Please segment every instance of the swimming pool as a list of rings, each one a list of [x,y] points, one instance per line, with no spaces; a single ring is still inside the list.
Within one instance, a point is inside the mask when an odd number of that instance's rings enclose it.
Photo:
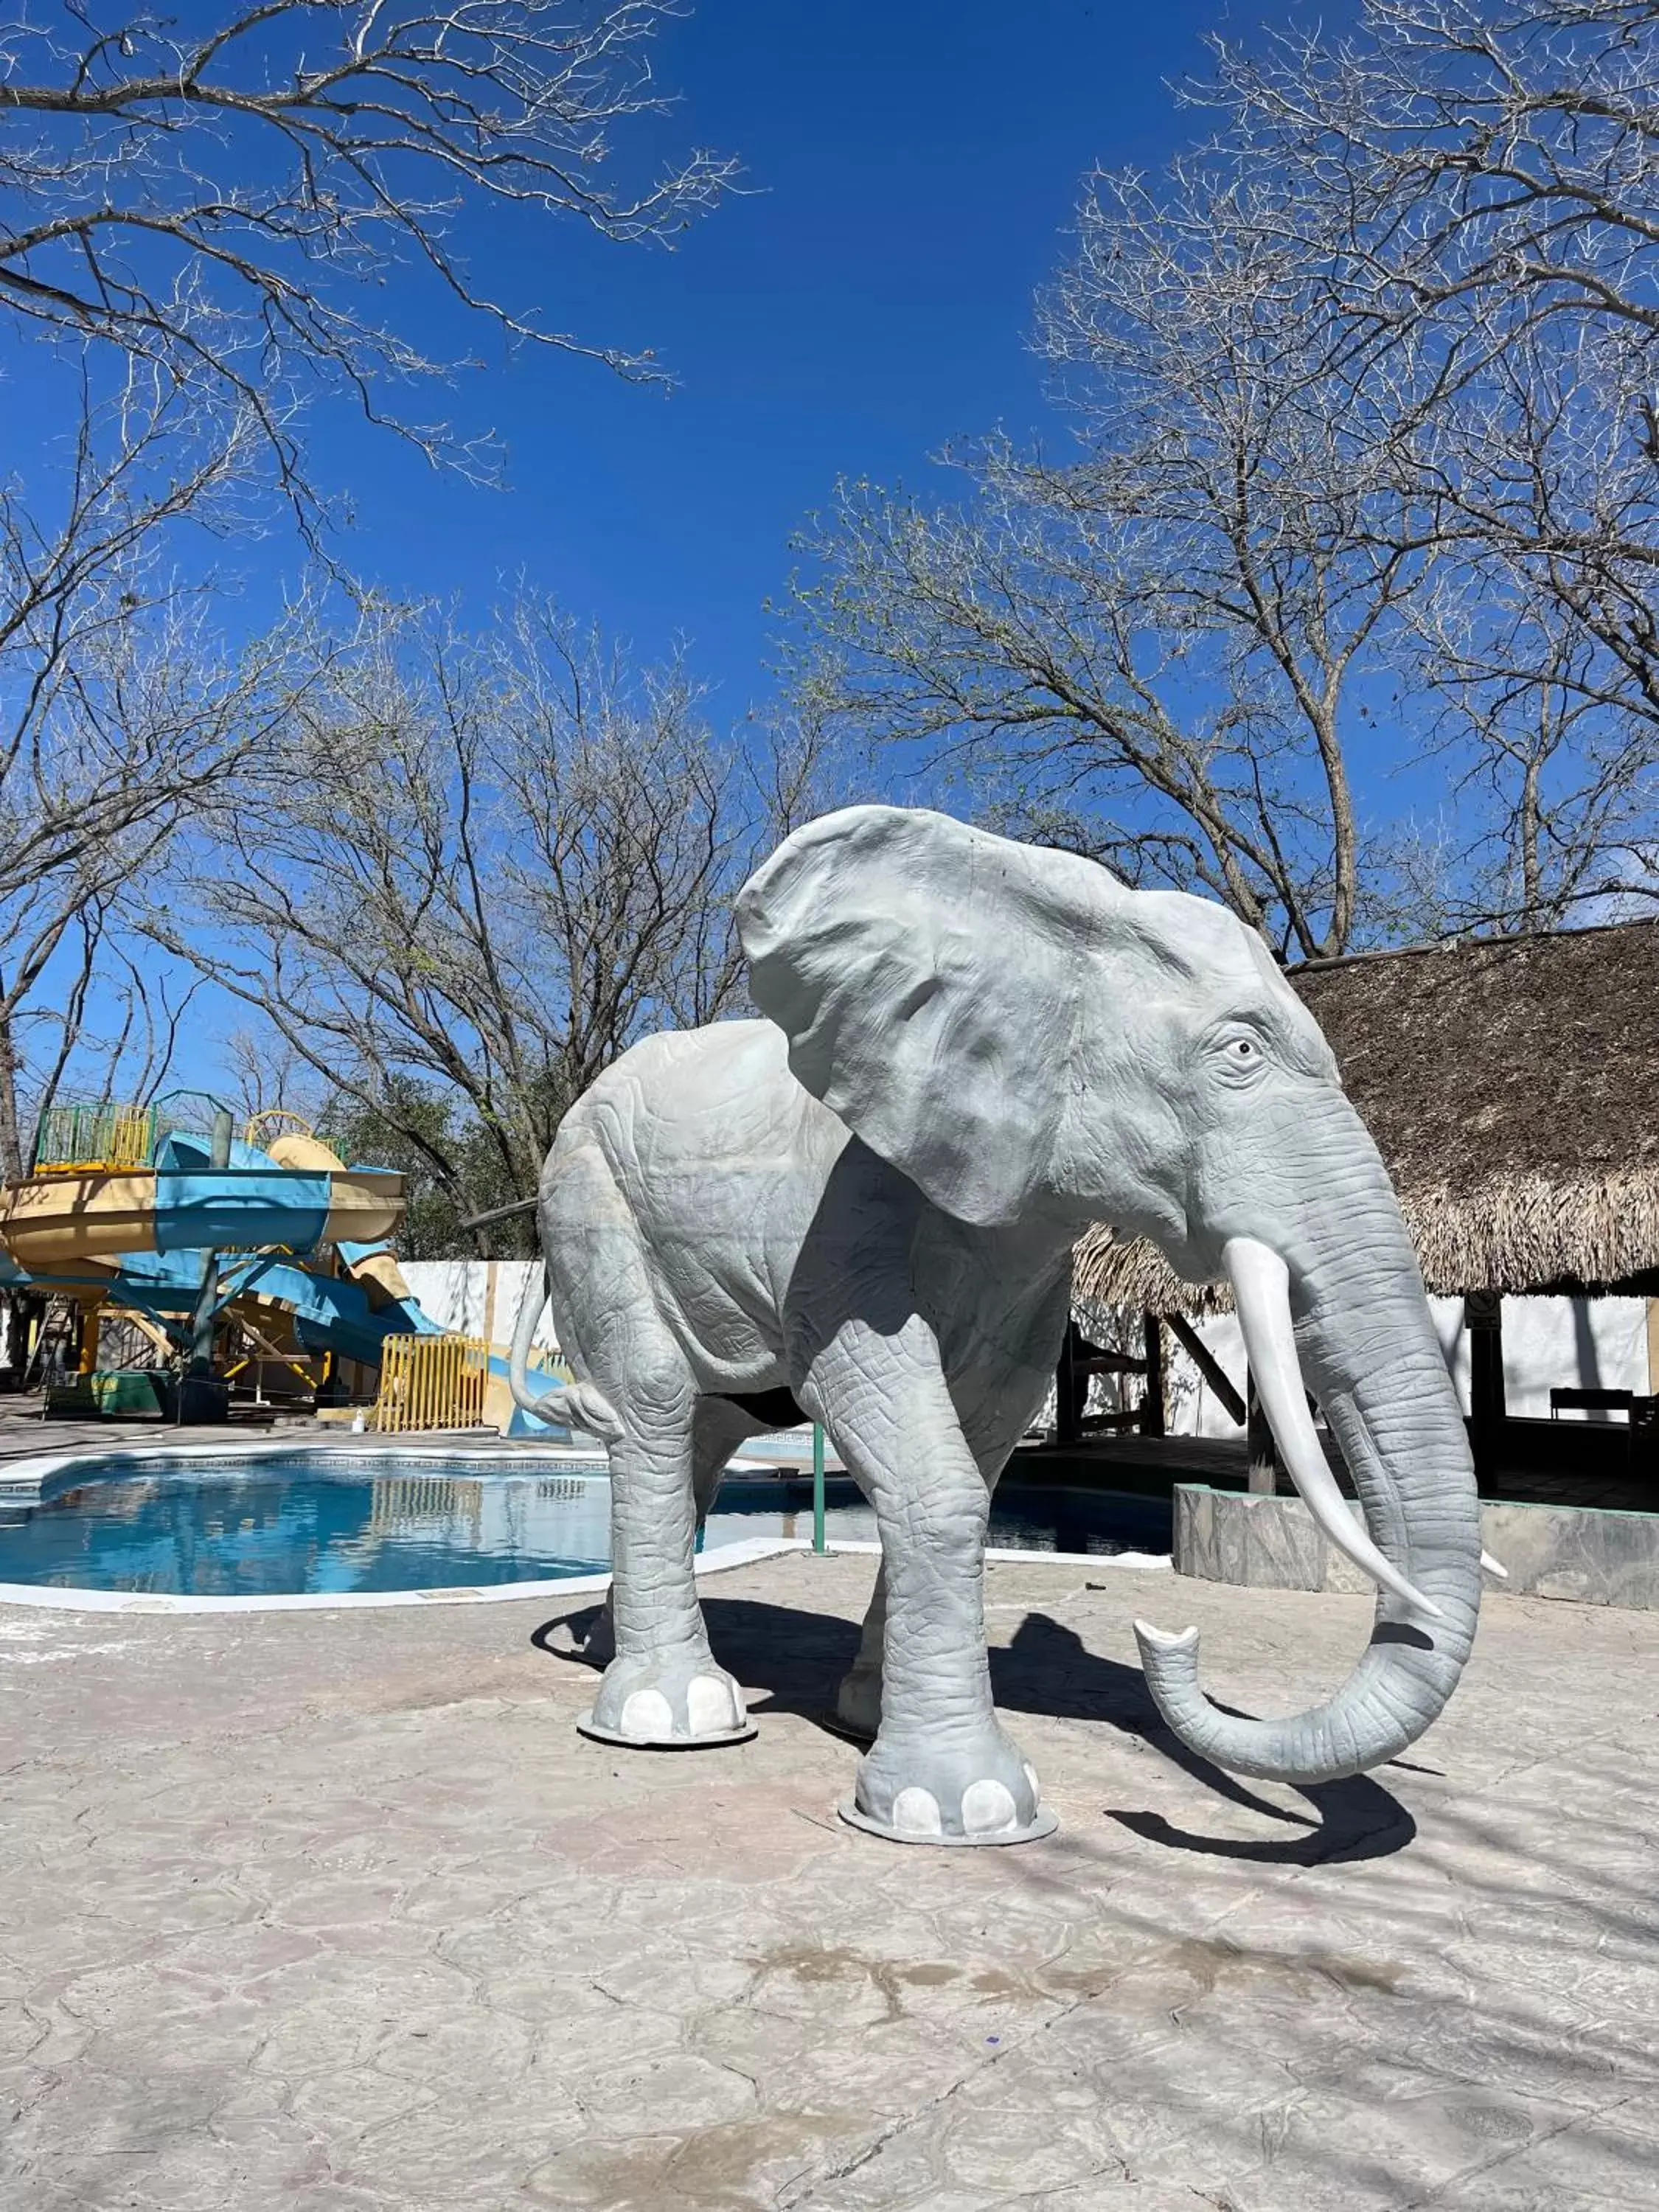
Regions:
[[[0,1584],[221,1599],[430,1591],[561,1580],[605,1573],[610,1560],[610,1492],[603,1459],[298,1449],[114,1455],[76,1462],[33,1494],[0,1492]],[[1168,1547],[1166,1506],[1160,1534],[1155,1503],[1084,1492],[1030,1489],[1000,1494],[992,1516],[991,1543],[1021,1549],[1109,1553]],[[728,1475],[703,1533],[706,1553],[757,1537],[806,1538],[812,1533],[810,1480]],[[828,1482],[826,1531],[833,1541],[874,1540],[875,1516],[845,1477]]]

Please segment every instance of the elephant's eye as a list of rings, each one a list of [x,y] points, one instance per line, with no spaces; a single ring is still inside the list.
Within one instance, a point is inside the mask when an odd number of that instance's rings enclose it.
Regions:
[[[1215,1041],[1220,1066],[1231,1078],[1254,1077],[1267,1063],[1261,1041],[1247,1030],[1233,1027]]]

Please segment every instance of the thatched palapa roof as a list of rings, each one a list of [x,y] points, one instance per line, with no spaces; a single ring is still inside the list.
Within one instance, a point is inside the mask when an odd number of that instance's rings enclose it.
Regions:
[[[1485,939],[1308,964],[1288,975],[1334,1049],[1346,1088],[1390,1169],[1430,1291],[1603,1290],[1659,1271],[1659,920],[1519,939]],[[1231,1303],[1224,1291],[1182,1285],[1152,1246],[1119,1243],[1098,1228],[1078,1246],[1077,1285],[1084,1297],[1156,1310],[1215,1310]]]

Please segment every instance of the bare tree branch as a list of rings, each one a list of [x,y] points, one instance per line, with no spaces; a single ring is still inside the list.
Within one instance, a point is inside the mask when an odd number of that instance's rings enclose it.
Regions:
[[[219,802],[252,752],[278,748],[300,679],[289,652],[296,625],[288,623],[240,655],[228,657],[207,629],[204,600],[181,591],[161,562],[167,526],[186,510],[205,523],[234,518],[241,459],[236,435],[227,443],[180,433],[178,396],[134,371],[112,408],[97,410],[83,389],[81,422],[58,513],[46,520],[0,488],[0,1170],[21,1171],[23,1099],[41,1103],[88,1033],[91,973],[66,962],[78,937],[88,962],[110,952],[112,916]],[[51,1039],[40,1060],[33,1038]]]
[[[815,805],[817,731],[757,733],[747,744],[720,743],[702,722],[698,692],[681,663],[636,673],[620,653],[537,601],[520,597],[483,637],[468,636],[439,612],[373,608],[298,710],[295,746],[222,826],[218,865],[198,881],[191,912],[151,915],[155,938],[262,1016],[295,1057],[425,1163],[445,1191],[474,1206],[530,1192],[563,1110],[644,1030],[707,1022],[742,1005],[743,968],[730,921],[731,899],[762,853]],[[461,1110],[434,1116],[434,1097]]]
[[[477,458],[435,424],[407,419],[399,400],[412,385],[453,369],[375,307],[394,266],[422,271],[439,297],[483,315],[510,341],[586,355],[634,379],[662,376],[651,356],[579,336],[478,285],[461,254],[465,216],[558,217],[610,241],[668,243],[731,185],[735,164],[701,151],[658,175],[631,174],[614,141],[665,104],[644,51],[674,0],[619,0],[595,9],[556,0],[262,0],[197,31],[142,11],[96,26],[73,0],[0,25],[0,308],[19,328],[143,360],[208,406],[256,425],[280,486],[313,529],[316,501],[296,430],[294,402],[312,389],[346,393],[374,422],[390,421],[430,457]]]

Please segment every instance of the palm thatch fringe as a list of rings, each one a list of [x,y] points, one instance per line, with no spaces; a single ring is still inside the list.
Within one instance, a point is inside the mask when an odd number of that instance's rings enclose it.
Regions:
[[[1097,1225],[1081,1239],[1073,1252],[1073,1293],[1084,1304],[1163,1313],[1177,1311],[1197,1317],[1232,1310],[1231,1297],[1224,1284],[1190,1284],[1177,1277],[1161,1252],[1146,1240],[1119,1241],[1110,1229]]]
[[[1514,1295],[1559,1285],[1597,1290],[1659,1267],[1659,1172],[1644,1168],[1566,1179],[1558,1175],[1499,1175],[1473,1188],[1414,1188],[1402,1193],[1402,1211],[1429,1292],[1452,1296],[1485,1289]],[[1158,1249],[1144,1241],[1118,1242],[1109,1229],[1097,1227],[1080,1241],[1073,1258],[1078,1295],[1101,1304],[1204,1316],[1232,1310],[1226,1285],[1182,1283]]]

